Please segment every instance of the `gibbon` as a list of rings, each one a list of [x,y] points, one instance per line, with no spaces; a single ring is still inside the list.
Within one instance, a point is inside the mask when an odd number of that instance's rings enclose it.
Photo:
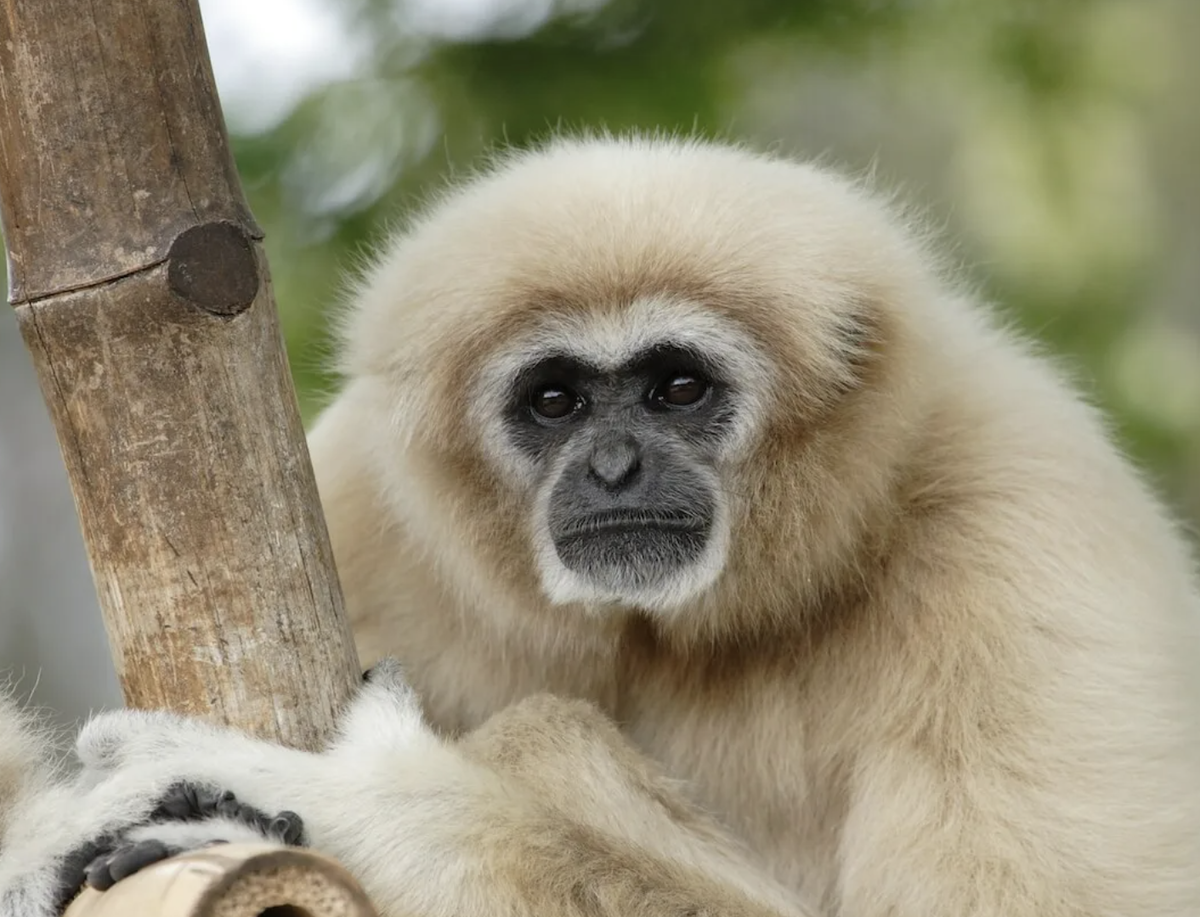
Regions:
[[[292,836],[336,856],[358,877],[385,917],[763,915],[798,917],[1196,917],[1200,912],[1200,591],[1186,542],[1090,408],[1056,368],[951,278],[911,219],[857,182],[809,165],[702,140],[558,138],[535,151],[509,154],[448,192],[393,241],[354,288],[340,331],[344,386],[311,430],[311,453],[361,654],[376,665],[327,752],[306,754],[169,714],[121,711],[94,718],[76,742],[83,776],[16,788],[19,763],[9,751],[7,838],[0,862],[0,915],[49,917],[84,879],[106,885],[149,859],[207,840],[271,834],[269,812],[295,811]],[[181,786],[200,809],[172,818]]]

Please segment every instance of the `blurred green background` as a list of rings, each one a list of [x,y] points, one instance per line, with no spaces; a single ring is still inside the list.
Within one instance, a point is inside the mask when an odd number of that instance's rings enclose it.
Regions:
[[[385,226],[449,173],[470,165],[495,144],[527,145],[554,128],[670,129],[745,139],[877,174],[880,183],[928,206],[985,293],[1003,303],[1021,324],[1078,366],[1080,382],[1113,414],[1124,442],[1191,519],[1200,520],[1200,184],[1200,70],[1195,59],[1200,20],[1199,0],[497,0],[252,0],[260,9],[247,18],[246,0],[204,0],[203,7],[238,164],[254,211],[263,225],[302,406],[309,417],[331,381],[323,372],[326,310],[345,270]],[[255,42],[265,28],[279,61],[254,61]]]
[[[664,128],[746,139],[876,174],[878,182],[926,205],[983,291],[1072,364],[1082,385],[1113,414],[1123,441],[1190,521],[1200,521],[1200,101],[1200,4],[1194,0],[976,0],[969,2],[854,0],[608,0],[311,0],[342,31],[340,68],[267,123],[255,112],[253,87],[227,102],[235,152],[255,214],[263,223],[301,401],[310,414],[331,381],[323,374],[324,318],[342,272],[389,221],[453,171],[470,165],[491,145],[531,143],[555,127]]]
[[[302,408],[310,418],[334,382],[326,373],[328,305],[338,297],[340,279],[387,226],[441,182],[498,144],[524,145],[558,128],[663,129],[731,137],[842,165],[926,207],[976,285],[1071,367],[1084,390],[1111,413],[1118,436],[1194,532],[1200,520],[1200,31],[1200,0],[395,0],[200,0],[218,85],[247,194],[263,228]],[[67,717],[118,700],[57,448],[10,314],[0,322],[0,608],[0,667],[46,674],[37,697]]]

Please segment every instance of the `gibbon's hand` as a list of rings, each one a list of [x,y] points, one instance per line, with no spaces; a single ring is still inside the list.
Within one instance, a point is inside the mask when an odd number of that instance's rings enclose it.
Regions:
[[[357,830],[355,812],[360,788],[377,793],[379,785],[370,778],[382,756],[395,768],[398,753],[426,737],[436,743],[422,720],[419,706],[398,665],[388,659],[370,670],[358,695],[343,714],[339,735],[324,753],[312,754],[257,740],[244,734],[166,712],[123,710],[101,714],[84,725],[74,748],[84,769],[74,781],[54,787],[19,814],[0,849],[0,917],[56,917],[85,883],[103,889],[154,862],[185,851],[221,842],[273,840],[280,843],[310,845],[339,857]]]
[[[171,787],[150,814],[147,822],[119,834],[107,834],[88,840],[68,854],[59,871],[59,892],[62,900],[67,901],[85,884],[102,891],[147,866],[185,851],[227,842],[247,828],[251,839],[264,839],[295,846],[304,844],[303,824],[296,813],[288,811],[272,816],[238,801],[234,793],[188,782],[182,782]]]

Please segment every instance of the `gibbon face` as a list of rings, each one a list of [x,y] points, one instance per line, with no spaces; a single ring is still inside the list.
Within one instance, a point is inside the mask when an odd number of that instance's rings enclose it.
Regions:
[[[344,370],[373,416],[392,418],[369,435],[377,470],[402,518],[412,518],[451,581],[487,595],[507,584],[514,601],[580,605],[588,613],[623,605],[720,628],[713,609],[748,603],[769,614],[773,603],[792,605],[853,559],[850,548],[873,518],[867,495],[881,488],[906,430],[906,390],[884,384],[910,346],[889,302],[925,299],[929,284],[909,239],[866,193],[823,171],[738,150],[677,140],[557,140],[542,151],[513,155],[446,195],[389,248],[353,293],[358,306],[345,322]]]
[[[587,334],[559,313],[546,312],[532,337],[520,336],[486,363],[479,379],[480,428],[497,447],[493,461],[513,481],[526,481],[532,509],[528,536],[544,593],[553,603],[619,604],[668,610],[710,587],[724,566],[730,530],[724,469],[755,425],[751,402],[764,374],[744,365],[755,346],[733,327],[704,330],[705,316],[698,310],[689,316],[685,302],[642,299],[629,302],[609,331],[593,326]]]
[[[537,514],[532,534],[548,595],[560,600],[597,598],[655,605],[679,581],[706,579],[723,558],[710,559],[717,524],[719,481],[713,469],[721,444],[722,430],[733,418],[729,388],[704,354],[690,352],[667,340],[614,366],[586,361],[586,355],[569,350],[540,357],[515,378],[504,435],[538,476]]]

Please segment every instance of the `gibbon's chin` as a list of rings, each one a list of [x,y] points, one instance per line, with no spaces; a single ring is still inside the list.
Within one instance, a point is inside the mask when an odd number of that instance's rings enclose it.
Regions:
[[[724,545],[711,531],[683,528],[658,528],[643,526],[620,527],[575,538],[559,538],[541,556],[543,590],[554,605],[580,603],[599,612],[618,607],[635,607],[649,612],[668,613],[677,610],[713,586],[724,563]]]

